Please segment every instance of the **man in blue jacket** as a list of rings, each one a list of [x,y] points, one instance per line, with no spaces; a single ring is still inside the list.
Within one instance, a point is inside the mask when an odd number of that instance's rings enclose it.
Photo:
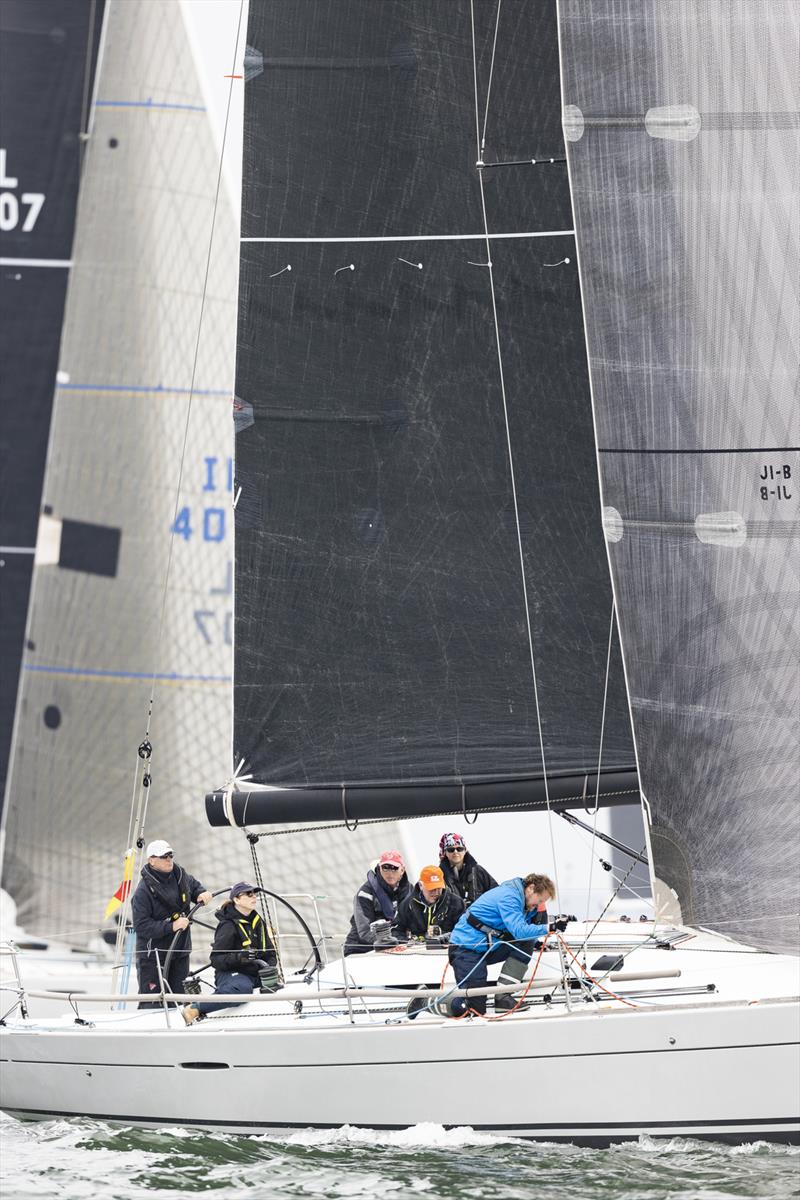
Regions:
[[[481,895],[460,918],[450,937],[449,958],[459,987],[480,988],[487,986],[489,963],[504,962],[497,985],[521,983],[537,942],[554,927],[566,928],[566,921],[547,922],[546,903],[555,897],[555,887],[549,876],[532,873],[522,878],[511,879]],[[486,1014],[486,996],[469,998],[454,997],[447,1002],[449,1015],[460,1016],[467,1007],[478,1013]],[[496,994],[494,1005],[496,1011],[510,1011],[517,1003],[512,993]]]

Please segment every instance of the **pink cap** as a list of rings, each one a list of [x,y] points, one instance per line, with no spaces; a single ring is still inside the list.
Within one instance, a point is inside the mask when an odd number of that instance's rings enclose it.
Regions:
[[[382,853],[378,860],[378,866],[386,864],[393,864],[405,870],[405,864],[401,854],[397,851],[392,850]]]

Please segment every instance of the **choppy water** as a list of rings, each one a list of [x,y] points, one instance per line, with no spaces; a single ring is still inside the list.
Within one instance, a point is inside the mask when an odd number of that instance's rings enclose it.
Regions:
[[[646,1139],[600,1151],[552,1144],[537,1144],[427,1125],[385,1135],[346,1128],[330,1132],[302,1131],[278,1138],[209,1134],[177,1127],[156,1131],[117,1127],[81,1119],[24,1124],[0,1116],[0,1193],[4,1200],[31,1197],[65,1200],[127,1200],[146,1197],[179,1200],[207,1191],[217,1200],[240,1198],[324,1197],[399,1198],[415,1194],[435,1200],[571,1200],[722,1200],[770,1196],[774,1200],[800,1196],[800,1149],[759,1143],[735,1148],[685,1139],[657,1142]]]

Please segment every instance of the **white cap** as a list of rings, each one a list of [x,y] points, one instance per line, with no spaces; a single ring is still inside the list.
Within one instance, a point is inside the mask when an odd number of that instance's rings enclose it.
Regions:
[[[167,841],[161,839],[152,841],[147,847],[146,852],[146,857],[161,857],[169,853],[173,853],[172,848]]]

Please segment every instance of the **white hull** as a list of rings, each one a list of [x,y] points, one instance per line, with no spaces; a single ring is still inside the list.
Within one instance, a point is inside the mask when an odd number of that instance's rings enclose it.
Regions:
[[[91,1016],[92,1024],[22,1022],[0,1029],[3,1109],[20,1116],[81,1115],[128,1124],[178,1124],[248,1134],[289,1128],[354,1126],[389,1129],[429,1122],[531,1138],[601,1144],[647,1135],[704,1137],[739,1142],[760,1139],[800,1142],[800,1010],[796,996],[797,961],[771,956],[701,952],[692,954],[637,950],[641,969],[685,963],[679,985],[685,989],[705,980],[713,962],[720,983],[713,994],[640,999],[636,1008],[609,1002],[539,1005],[498,1020],[445,1020],[425,1014],[411,1023],[373,999],[371,1016],[355,1001],[353,1020],[342,1002],[315,1001],[309,986],[302,1014],[261,1003],[219,1013],[186,1029],[178,1013],[150,1012]],[[369,976],[386,956],[367,955],[346,969]],[[756,1003],[750,994],[760,975],[772,996]],[[402,962],[401,977],[413,967],[410,955]],[[664,989],[665,982],[653,982],[634,986]],[[735,964],[738,986],[729,978]]]
[[[250,1133],[299,1127],[363,1126],[388,1130],[429,1122],[534,1138],[599,1143],[637,1137],[687,1135],[739,1141],[760,1139],[800,1141],[800,1052],[796,1003],[773,1002],[755,1006],[739,1005],[628,1012],[616,1011],[516,1017],[498,1022],[425,1022],[409,1025],[307,1029],[299,1027],[235,1029],[232,1022],[218,1028],[102,1032],[100,1028],[54,1033],[3,1033],[4,1044],[14,1038],[13,1053],[3,1045],[3,1107],[19,1116],[79,1115],[131,1124],[177,1124]]]

